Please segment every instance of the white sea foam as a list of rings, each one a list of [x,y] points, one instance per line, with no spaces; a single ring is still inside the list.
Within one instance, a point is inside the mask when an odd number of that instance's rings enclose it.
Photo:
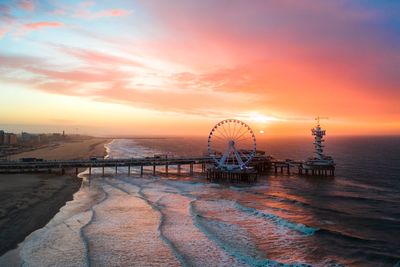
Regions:
[[[315,228],[307,226],[303,224],[290,221],[271,213],[267,213],[250,207],[246,207],[238,203],[235,203],[236,207],[240,210],[246,212],[255,216],[258,216],[272,221],[278,225],[284,227],[300,232],[306,235],[313,235],[313,234],[320,229],[316,228]]]

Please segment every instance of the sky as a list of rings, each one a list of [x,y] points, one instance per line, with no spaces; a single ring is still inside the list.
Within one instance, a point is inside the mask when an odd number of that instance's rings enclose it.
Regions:
[[[228,118],[245,120],[260,136],[310,135],[316,116],[328,117],[320,123],[333,135],[400,135],[400,1],[345,0],[329,1],[301,0],[217,0],[70,1],[45,0],[41,1],[20,0],[10,1],[0,0],[0,127],[8,131],[48,132],[65,130],[69,133],[104,135],[207,135],[216,122]]]

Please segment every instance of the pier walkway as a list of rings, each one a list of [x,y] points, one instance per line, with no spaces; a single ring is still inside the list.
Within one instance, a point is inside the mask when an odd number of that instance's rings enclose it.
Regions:
[[[202,156],[198,157],[157,157],[135,158],[104,159],[88,160],[46,160],[23,162],[25,161],[6,161],[0,162],[0,173],[17,173],[26,172],[45,171],[60,170],[63,175],[66,169],[75,169],[76,175],[81,168],[88,169],[90,175],[93,168],[101,168],[104,175],[104,168],[115,168],[115,173],[118,173],[118,167],[128,167],[128,175],[130,175],[132,167],[139,167],[141,176],[144,174],[144,167],[148,167],[151,166],[153,175],[157,174],[155,169],[159,166],[164,166],[163,171],[164,173],[168,174],[169,170],[169,166],[177,166],[177,173],[180,174],[182,165],[189,165],[189,174],[193,174],[195,165],[201,165],[201,169],[203,173],[206,171],[207,165],[213,164],[213,159],[208,156]],[[251,166],[255,167],[257,170],[262,171],[269,169],[270,161],[267,157],[255,157],[252,162]]]
[[[75,169],[75,173],[78,174],[80,169],[88,169],[90,175],[93,168],[101,168],[104,175],[105,168],[114,168],[117,175],[119,167],[127,167],[127,174],[131,175],[131,168],[139,167],[141,177],[145,172],[144,167],[153,167],[151,172],[154,176],[158,171],[168,175],[170,166],[176,166],[175,174],[181,174],[182,166],[189,166],[189,174],[193,175],[195,165],[201,165],[201,173],[206,173],[208,168],[214,166],[213,158],[207,156],[199,156],[197,157],[157,157],[135,158],[102,159],[90,160],[41,160],[25,162],[23,161],[0,161],[0,173],[11,173],[38,172],[49,171],[47,172],[60,171],[63,175],[66,169]],[[287,174],[296,173],[306,175],[310,174],[313,175],[330,176],[334,175],[334,167],[328,170],[325,168],[310,170],[303,169],[304,161],[286,160],[279,160],[266,156],[255,156],[249,165],[260,174],[265,173],[270,170],[273,170],[275,174]]]

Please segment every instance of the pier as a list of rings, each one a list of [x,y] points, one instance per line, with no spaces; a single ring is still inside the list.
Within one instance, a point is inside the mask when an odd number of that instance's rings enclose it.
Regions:
[[[180,157],[160,158],[156,157],[136,158],[107,159],[89,160],[64,160],[60,161],[50,160],[45,160],[28,162],[18,161],[6,161],[0,162],[0,173],[48,172],[58,172],[65,175],[66,170],[75,170],[75,174],[87,169],[90,176],[93,169],[101,169],[103,176],[105,173],[105,168],[113,168],[115,174],[124,174],[131,175],[133,168],[137,169],[140,176],[145,175],[145,167],[151,167],[146,173],[154,175],[160,173],[166,175],[172,174],[177,175],[182,175],[182,167],[186,166],[189,171],[185,174],[192,175],[195,173],[195,166],[199,166],[202,174],[205,174],[209,180],[217,180],[222,179],[235,181],[240,180],[256,181],[258,176],[272,172],[277,175],[289,175],[293,174],[319,176],[334,176],[335,166],[328,166],[316,167],[313,169],[306,169],[303,161],[287,160],[280,160],[274,159],[268,156],[255,156],[249,165],[250,168],[243,172],[238,171],[234,171],[224,174],[221,170],[215,169],[213,158],[206,156],[200,157]],[[121,167],[126,167],[122,173]],[[172,173],[171,167],[175,167]]]
[[[212,157],[204,156],[200,157],[160,157],[132,158],[110,159],[84,160],[64,160],[60,161],[48,160],[33,161],[29,162],[17,161],[6,161],[0,162],[0,173],[43,172],[55,172],[57,171],[63,175],[67,169],[75,169],[75,173],[78,174],[80,169],[88,169],[89,175],[91,175],[93,169],[101,169],[103,175],[105,172],[105,168],[111,168],[115,169],[115,174],[122,173],[118,171],[120,167],[127,167],[127,174],[131,175],[132,168],[136,167],[139,170],[140,176],[143,176],[145,171],[144,167],[151,167],[151,174],[156,176],[156,173],[163,173],[167,175],[172,172],[170,166],[176,166],[176,174],[181,174],[183,166],[188,166],[189,171],[188,174],[193,175],[195,166],[201,166],[201,173],[205,173],[209,165],[213,163]],[[255,168],[266,171],[271,163],[267,157],[256,157],[252,165]]]
[[[271,165],[271,170],[273,170],[276,175],[278,174],[282,175],[286,174],[287,175],[296,174],[304,176],[310,176],[308,175],[315,176],[335,176],[335,165],[315,165],[310,168],[307,161],[282,160],[278,160],[272,159],[270,163]]]

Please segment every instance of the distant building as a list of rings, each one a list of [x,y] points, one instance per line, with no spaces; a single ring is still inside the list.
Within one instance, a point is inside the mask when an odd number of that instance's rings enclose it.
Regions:
[[[9,141],[10,139],[9,144],[12,145],[16,144],[18,143],[17,139],[17,135],[16,134],[12,134],[12,132],[9,136]]]
[[[5,132],[2,130],[0,130],[0,145],[4,144],[4,138]]]
[[[17,135],[13,133],[5,133],[4,136],[4,142],[2,142],[6,145],[14,145],[18,143],[17,139]]]
[[[21,141],[24,143],[30,142],[32,138],[32,135],[26,132],[22,132],[21,135]]]

